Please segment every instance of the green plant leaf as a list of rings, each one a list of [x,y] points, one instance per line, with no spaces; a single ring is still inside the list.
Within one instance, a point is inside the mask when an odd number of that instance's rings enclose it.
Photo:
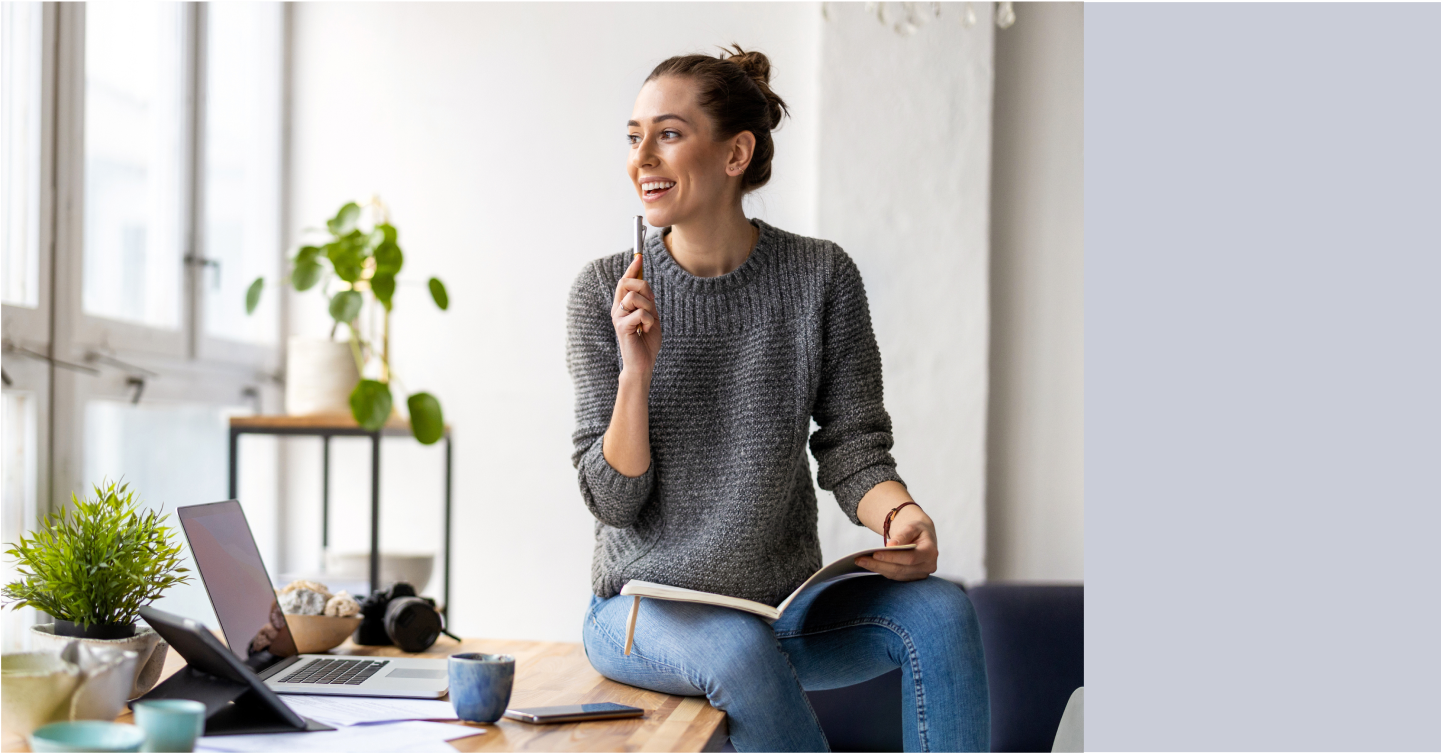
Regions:
[[[403,264],[403,254],[399,246],[394,241],[386,240],[375,249],[374,255],[376,262],[376,273],[394,275],[399,272]]]
[[[260,301],[264,283],[263,276],[255,279],[248,289],[246,295],[246,311],[248,315],[253,313]]]
[[[410,396],[407,401],[414,436],[422,444],[433,444],[442,437],[444,429],[443,414],[438,400],[430,393],[420,392]]]
[[[305,291],[316,285],[323,275],[324,269],[319,263],[312,260],[297,263],[291,277],[292,284],[297,291]]]
[[[379,430],[389,417],[392,407],[392,396],[388,386],[378,381],[365,379],[359,382],[352,392],[349,399],[353,417],[361,427],[371,431]]]
[[[342,206],[333,219],[327,221],[327,228],[334,236],[343,236],[353,231],[360,217],[361,211],[358,205],[352,202]]]
[[[306,262],[313,262],[325,251],[321,247],[313,246],[303,246],[298,251],[293,261],[297,266]]]
[[[330,314],[335,321],[345,323],[350,323],[358,316],[363,302],[361,294],[353,289],[337,293],[331,300],[329,308]]]
[[[364,257],[354,243],[352,238],[347,236],[325,245],[326,254],[336,272],[337,276],[346,282],[355,282],[359,280],[363,271]]]
[[[362,260],[370,255],[372,250],[370,242],[370,237],[357,229],[350,232],[341,238],[340,242],[348,244],[351,252],[358,258]]]
[[[447,291],[444,285],[438,278],[432,277],[429,281],[428,286],[433,299],[437,306],[442,310],[448,310],[449,300]]]
[[[397,231],[395,227],[388,223],[382,223],[376,226],[376,231],[380,232],[383,237],[382,242],[388,242],[395,243],[397,240]]]
[[[377,273],[370,281],[372,291],[379,302],[389,311],[392,307],[392,298],[396,289],[396,281],[393,275],[386,273]]]

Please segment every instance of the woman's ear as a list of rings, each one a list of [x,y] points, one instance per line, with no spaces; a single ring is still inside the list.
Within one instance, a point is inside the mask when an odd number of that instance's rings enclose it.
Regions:
[[[731,145],[726,166],[727,177],[737,177],[743,175],[748,167],[754,153],[756,141],[754,134],[747,130],[741,132],[731,139]]]

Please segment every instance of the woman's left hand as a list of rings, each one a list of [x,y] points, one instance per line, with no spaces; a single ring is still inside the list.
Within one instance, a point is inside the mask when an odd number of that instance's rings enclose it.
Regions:
[[[917,505],[908,505],[900,510],[892,520],[888,545],[917,544],[914,550],[886,551],[857,558],[856,563],[863,568],[882,575],[892,580],[907,581],[923,579],[937,570],[938,550],[934,522]]]

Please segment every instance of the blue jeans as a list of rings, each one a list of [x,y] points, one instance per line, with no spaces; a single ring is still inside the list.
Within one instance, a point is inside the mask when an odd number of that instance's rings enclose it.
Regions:
[[[656,691],[687,696],[706,696],[713,706],[727,712],[731,741],[737,751],[825,751],[828,744],[803,691],[845,687],[902,667],[903,738],[906,751],[971,751],[989,748],[989,697],[979,626],[968,598],[956,584],[937,578],[900,583],[875,575],[837,581],[793,603],[774,625],[750,613],[715,606],[642,598],[631,656],[623,655],[626,622],[633,597],[592,598],[582,636],[591,666],[611,680]]]

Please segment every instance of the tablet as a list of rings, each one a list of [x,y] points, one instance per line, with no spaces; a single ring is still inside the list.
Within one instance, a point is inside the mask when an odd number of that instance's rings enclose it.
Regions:
[[[139,614],[164,640],[186,660],[187,667],[176,673],[136,701],[163,698],[184,698],[201,702],[206,706],[206,735],[334,729],[298,715],[271,690],[203,625],[187,618],[150,607],[142,607]]]

